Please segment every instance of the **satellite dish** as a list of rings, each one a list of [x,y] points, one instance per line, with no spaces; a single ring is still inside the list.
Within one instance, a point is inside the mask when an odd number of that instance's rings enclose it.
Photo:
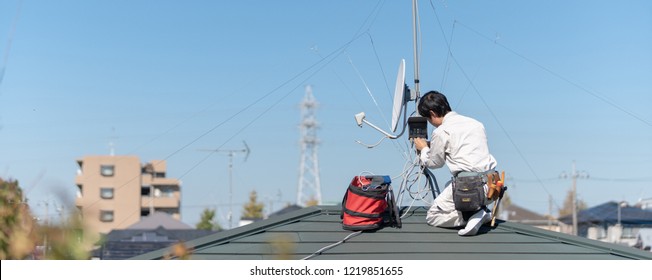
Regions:
[[[400,116],[403,110],[407,111],[407,109],[404,109],[406,102],[411,100],[410,91],[405,82],[405,61],[406,60],[402,59],[399,67],[396,84],[393,103],[392,114],[392,122],[391,127],[392,131],[396,131]],[[362,127],[363,122],[368,125],[377,130],[383,134],[388,138],[395,139],[399,138],[405,130],[405,126],[403,127],[403,131],[398,135],[393,135],[385,131],[371,123],[366,120],[364,111],[355,115],[355,119],[358,126]]]
[[[392,112],[392,121],[391,128],[394,133],[397,128],[398,122],[400,118],[401,113],[405,104],[405,87],[406,89],[405,80],[405,59],[402,59],[399,66],[396,82],[394,96]]]

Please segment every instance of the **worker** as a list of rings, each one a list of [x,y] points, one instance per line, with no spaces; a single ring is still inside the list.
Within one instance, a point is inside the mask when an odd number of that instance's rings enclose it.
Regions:
[[[417,108],[420,115],[427,118],[428,122],[435,127],[430,142],[422,138],[414,138],[413,142],[422,166],[431,169],[441,168],[446,164],[453,176],[444,189],[434,200],[426,215],[426,221],[429,225],[447,228],[461,228],[457,233],[462,236],[471,236],[477,234],[481,226],[491,220],[491,216],[488,212],[486,205],[492,203],[488,198],[487,175],[495,172],[497,161],[489,152],[484,125],[475,119],[459,114],[452,110],[445,95],[437,91],[430,91],[421,98]]]

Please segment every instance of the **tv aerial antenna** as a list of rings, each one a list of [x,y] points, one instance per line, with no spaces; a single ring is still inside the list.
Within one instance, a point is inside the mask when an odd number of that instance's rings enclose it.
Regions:
[[[399,64],[394,93],[392,111],[392,115],[391,132],[396,133],[399,123],[403,123],[401,131],[398,135],[389,133],[370,122],[366,120],[366,115],[363,111],[355,115],[355,119],[358,126],[361,127],[366,124],[381,133],[387,138],[393,139],[397,139],[401,137],[405,131],[406,127],[409,126],[409,138],[418,137],[427,138],[427,119],[416,112],[416,106],[418,105],[420,96],[419,77],[420,66],[419,65],[419,35],[420,33],[418,21],[418,0],[412,0],[413,38],[414,72],[414,91],[410,89],[405,82],[405,59],[401,59]],[[427,178],[427,182],[434,198],[439,193],[439,188],[436,179],[432,173],[428,168],[419,168],[419,172]],[[415,112],[411,113],[409,119],[407,116],[408,102],[415,101]],[[366,146],[370,148],[375,146]],[[360,141],[356,141],[361,144]]]
[[[414,71],[415,75],[414,82],[415,91],[411,91],[405,82],[405,59],[401,59],[398,70],[395,87],[392,110],[392,120],[391,129],[395,133],[403,112],[403,126],[401,132],[397,135],[391,134],[370,122],[366,120],[366,115],[363,111],[355,115],[355,119],[358,126],[362,127],[363,123],[368,125],[378,131],[386,137],[392,139],[398,139],[405,132],[405,128],[408,122],[407,117],[407,104],[411,101],[415,101],[415,107],[418,102],[420,96],[419,77],[419,40],[418,7],[418,0],[412,0],[413,24],[413,42],[414,64]],[[421,122],[426,121],[422,119]]]
[[[201,149],[201,151],[206,151],[216,153],[226,153],[229,158],[229,163],[228,167],[229,175],[229,210],[227,218],[229,225],[229,229],[233,228],[232,224],[233,216],[233,181],[232,177],[233,169],[233,158],[236,153],[245,153],[245,157],[244,161],[246,161],[250,153],[250,149],[245,141],[243,141],[244,147],[243,149]]]

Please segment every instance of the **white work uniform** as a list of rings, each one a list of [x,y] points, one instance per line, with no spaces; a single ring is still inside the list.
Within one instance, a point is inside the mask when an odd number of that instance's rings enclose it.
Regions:
[[[420,154],[420,160],[423,165],[429,168],[440,168],[446,163],[450,171],[454,174],[461,171],[476,172],[482,172],[495,169],[497,163],[495,159],[489,152],[484,125],[476,120],[451,111],[444,116],[442,124],[433,131],[430,147],[424,147]],[[452,193],[451,181],[449,181],[444,189],[435,199],[433,204],[428,211],[426,218],[427,223],[433,226],[446,227],[454,227],[463,226],[467,223],[462,217],[462,213],[455,209]],[[485,185],[485,193],[487,188]]]

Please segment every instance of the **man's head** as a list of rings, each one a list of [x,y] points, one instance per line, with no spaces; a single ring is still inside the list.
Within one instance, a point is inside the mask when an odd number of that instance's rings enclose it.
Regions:
[[[448,102],[446,97],[441,93],[437,91],[429,91],[421,98],[417,108],[420,115],[427,118],[433,126],[439,126],[442,122],[445,115],[452,110]]]

